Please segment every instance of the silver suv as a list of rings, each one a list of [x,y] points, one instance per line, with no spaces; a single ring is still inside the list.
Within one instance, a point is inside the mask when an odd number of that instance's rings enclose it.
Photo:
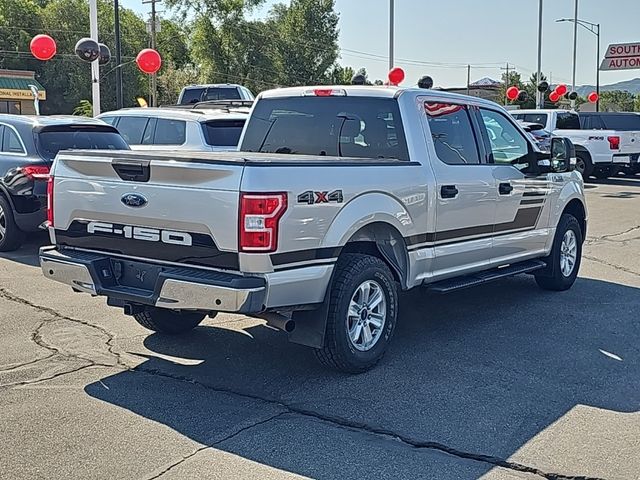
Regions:
[[[98,118],[116,127],[133,150],[164,150],[177,148],[189,151],[221,151],[236,150],[249,111],[248,107],[226,108],[208,110],[204,109],[187,110],[172,108],[134,108],[104,113],[98,116]]]

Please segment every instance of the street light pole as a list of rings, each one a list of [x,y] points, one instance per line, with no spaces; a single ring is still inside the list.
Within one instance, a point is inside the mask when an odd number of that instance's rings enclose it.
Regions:
[[[115,48],[115,56],[116,70],[115,74],[116,82],[116,108],[119,109],[123,108],[123,82],[121,64],[121,56],[120,21],[119,14],[119,0],[114,0],[114,20],[115,40],[114,44]]]
[[[572,85],[572,92],[575,92],[576,84],[576,72],[577,50],[577,41],[578,19],[578,0],[575,0],[574,25],[573,50],[573,62]],[[571,108],[575,110],[575,100],[571,100]]]
[[[390,0],[390,9],[389,22],[390,20],[389,29],[389,71],[394,68],[394,53],[395,15],[395,11],[394,0]]]
[[[92,99],[93,115],[94,117],[100,114],[100,95],[99,72],[99,62],[96,60],[91,63],[92,87]],[[97,7],[97,0],[89,0],[90,24],[90,37],[96,42],[98,42],[98,30]]]
[[[537,87],[542,80],[542,39],[543,17],[543,0],[539,0],[539,8],[538,31],[538,48],[537,69],[536,102],[537,108],[543,108],[544,92],[540,92]]]

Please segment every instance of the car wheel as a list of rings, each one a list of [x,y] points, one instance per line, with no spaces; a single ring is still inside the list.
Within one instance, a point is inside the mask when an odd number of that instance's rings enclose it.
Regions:
[[[588,153],[584,152],[577,152],[576,157],[577,162],[576,165],[576,169],[582,176],[585,181],[592,175],[593,169],[593,165],[590,157]]]
[[[148,307],[143,311],[133,315],[136,321],[142,326],[148,329],[156,332],[174,335],[188,332],[198,326],[205,318],[204,314],[193,312],[180,312],[154,307]]]
[[[568,214],[563,214],[558,225],[551,254],[546,259],[549,269],[534,277],[539,287],[546,290],[559,291],[563,291],[569,289],[574,283],[577,277],[581,262],[583,240],[580,226],[576,218]]]
[[[331,287],[326,329],[325,346],[316,350],[316,356],[324,366],[346,373],[362,373],[374,367],[383,356],[392,337],[397,319],[398,301],[396,282],[388,266],[379,258],[360,254],[347,254],[340,258]]]
[[[9,203],[6,198],[0,195],[0,251],[11,251],[15,250],[21,246],[24,240],[24,234],[18,227],[15,222],[13,211]]]

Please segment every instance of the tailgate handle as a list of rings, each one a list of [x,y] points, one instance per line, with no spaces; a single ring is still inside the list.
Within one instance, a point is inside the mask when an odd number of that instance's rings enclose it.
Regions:
[[[148,182],[150,178],[150,161],[122,161],[112,160],[112,167],[121,179],[126,181],[143,182]]]

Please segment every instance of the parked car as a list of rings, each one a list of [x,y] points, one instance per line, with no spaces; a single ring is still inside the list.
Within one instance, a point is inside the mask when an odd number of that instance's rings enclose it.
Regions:
[[[640,143],[640,116],[638,113],[624,112],[581,112],[580,117],[581,127],[584,129],[609,130],[615,130],[627,132],[633,132],[633,141]],[[623,166],[623,172],[632,175],[640,173],[640,151],[632,155],[630,164]]]
[[[254,95],[249,89],[241,85],[235,84],[207,84],[205,85],[191,85],[183,88],[178,99],[178,104],[192,104],[207,101],[230,100],[254,100]]]
[[[187,151],[223,151],[236,149],[249,111],[248,107],[227,107],[219,106],[215,108],[184,109],[180,108],[134,108],[102,113],[98,118],[116,127],[133,150],[164,150],[177,148]]]
[[[543,128],[545,127],[540,124],[521,121],[518,121],[523,128],[531,137],[537,144],[541,151],[546,152],[550,152],[552,134]]]
[[[399,291],[422,286],[443,294],[517,274],[532,274],[542,289],[561,291],[572,287],[578,273],[587,218],[582,177],[570,168],[574,150],[567,138],[552,138],[551,154],[541,152],[522,128],[500,105],[482,99],[417,88],[349,86],[326,86],[283,89],[261,93],[243,134],[239,153],[123,152],[116,156],[97,152],[68,152],[58,156],[50,179],[53,198],[50,231],[54,246],[41,249],[40,260],[44,276],[86,293],[103,296],[148,329],[170,334],[184,333],[218,312],[236,312],[266,319],[269,324],[288,333],[290,341],[313,347],[320,361],[331,368],[354,373],[372,368],[383,356],[398,321]]]
[[[55,156],[60,150],[75,149],[128,150],[128,146],[115,129],[101,121],[74,116],[41,116],[35,117],[18,115],[0,114],[0,251],[8,251],[16,249],[22,244],[26,233],[36,231],[46,222],[47,193],[46,186],[50,167]]]
[[[581,115],[573,111],[548,109],[546,110],[515,110],[510,112],[516,120],[544,125],[544,129],[554,134],[561,135],[570,139],[575,146],[577,158],[577,169],[583,176],[585,180],[592,176],[602,179],[612,176],[622,169],[627,169],[638,163],[637,159],[640,154],[640,131],[635,131],[616,129],[585,129],[580,119]]]

